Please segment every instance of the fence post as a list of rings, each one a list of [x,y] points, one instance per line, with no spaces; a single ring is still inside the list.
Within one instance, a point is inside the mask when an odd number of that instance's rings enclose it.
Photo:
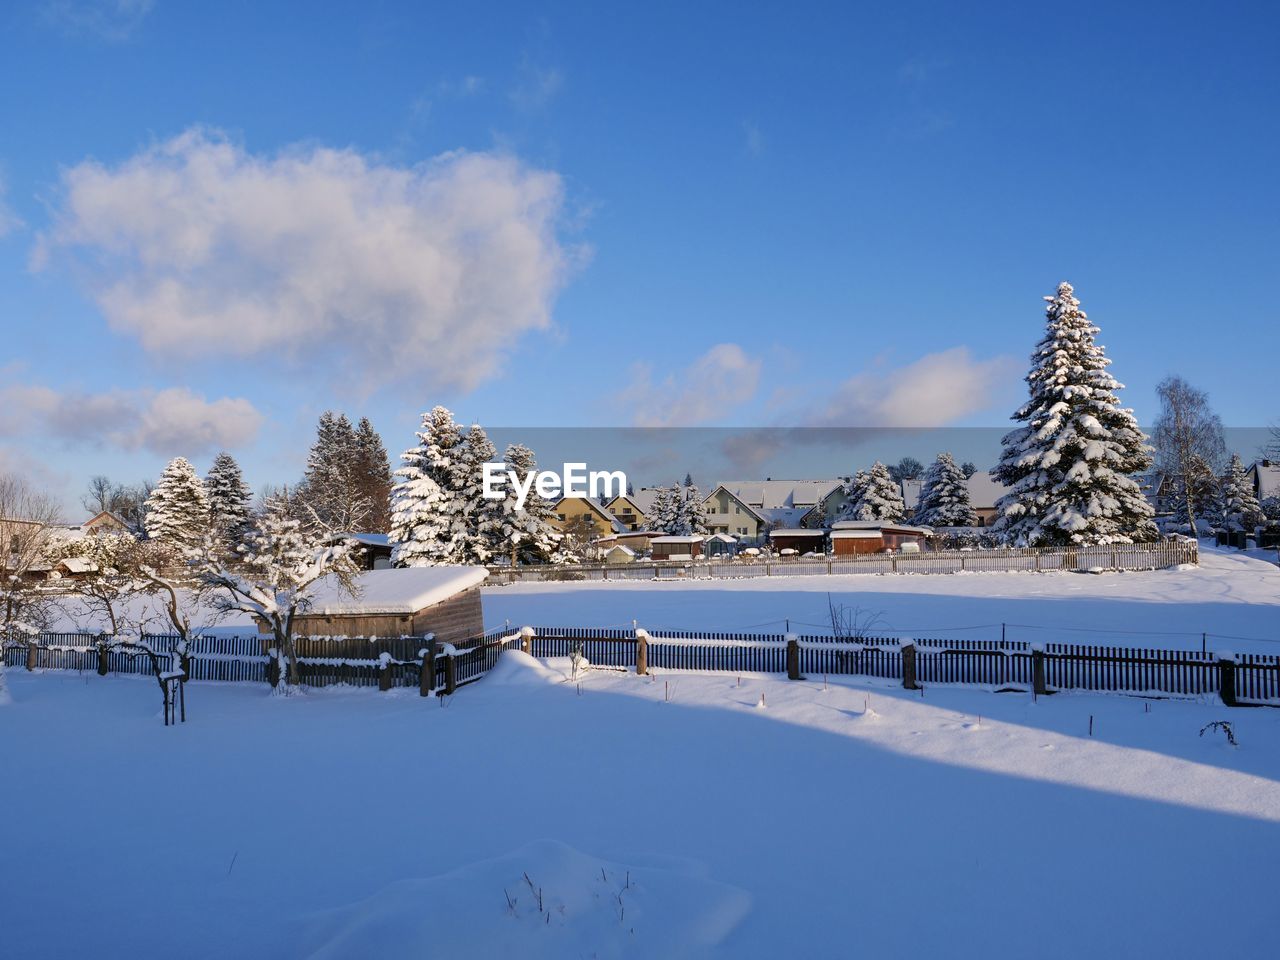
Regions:
[[[392,657],[388,652],[384,652],[380,657],[379,681],[378,686],[380,692],[386,692],[391,690],[392,686]]]
[[[1043,649],[1036,644],[1032,649],[1032,656],[1033,692],[1035,696],[1046,696],[1045,659],[1045,654]]]
[[[445,686],[445,694],[452,695],[456,690],[456,658],[454,654],[451,650],[446,657]]]
[[[1227,652],[1219,652],[1218,661],[1220,673],[1220,695],[1224,705],[1231,707],[1238,706],[1236,683],[1236,664],[1234,654]]]
[[[800,661],[798,635],[789,632],[786,636],[786,662],[788,680],[800,680]]]
[[[533,628],[529,626],[525,626],[520,629],[521,645],[521,651],[526,654],[532,655],[532,640],[535,635]]]
[[[422,652],[422,665],[420,675],[420,696],[430,696],[435,686],[435,667],[436,645],[434,635],[429,635],[427,639],[427,645]]]
[[[100,634],[98,640],[97,646],[98,656],[97,673],[101,676],[108,675],[110,668],[109,657],[110,653],[109,648],[105,641],[105,634]]]
[[[38,640],[34,641],[28,640],[27,646],[26,669],[32,671],[38,666]]]
[[[905,643],[901,645],[901,654],[903,681],[903,688],[911,690],[920,689],[916,680],[917,675],[916,650],[914,643]]]
[[[636,638],[636,674],[639,676],[647,675],[648,671],[647,662],[647,651],[649,636],[643,628],[636,628],[635,632]]]

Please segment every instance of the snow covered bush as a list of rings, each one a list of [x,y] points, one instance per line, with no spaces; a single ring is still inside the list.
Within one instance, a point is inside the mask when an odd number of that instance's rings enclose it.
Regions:
[[[1095,339],[1099,329],[1087,320],[1069,283],[1061,283],[1053,297],[1048,297],[1046,332],[1032,356],[1032,367],[1026,378],[1031,398],[1012,417],[1025,424],[1002,438],[1002,457],[993,475],[1010,490],[996,503],[999,514],[996,529],[1014,545],[1045,546],[1151,541],[1157,537],[1152,508],[1132,475],[1150,468],[1151,455],[1131,410],[1120,406],[1116,393],[1122,386],[1106,371],[1111,362]]]

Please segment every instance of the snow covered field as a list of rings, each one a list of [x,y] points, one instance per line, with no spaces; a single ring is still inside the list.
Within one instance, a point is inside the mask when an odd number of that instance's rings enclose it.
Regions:
[[[485,621],[495,628],[505,622],[551,626],[629,626],[633,619],[647,629],[701,629],[711,631],[783,632],[787,619],[795,631],[829,632],[828,599],[879,617],[876,634],[952,639],[1000,639],[1002,622],[1011,640],[1199,650],[1205,632],[1210,650],[1280,654],[1280,567],[1233,552],[1202,550],[1200,567],[1164,571],[1093,574],[982,573],[941,575],[866,575],[778,577],[718,581],[521,583],[484,590]]]
[[[193,683],[188,692],[189,724],[165,729],[151,679],[8,671],[13,703],[0,709],[9,804],[0,851],[4,954],[16,957],[785,957],[1261,956],[1274,933],[1274,865],[1280,861],[1280,712],[1183,703],[1067,695],[1042,698],[930,687],[925,698],[871,682],[832,684],[725,675],[589,673],[579,686],[519,654],[507,654],[499,669],[443,706],[412,694],[330,689],[274,699],[259,685]],[[1234,722],[1239,748],[1200,727],[1219,718]]]

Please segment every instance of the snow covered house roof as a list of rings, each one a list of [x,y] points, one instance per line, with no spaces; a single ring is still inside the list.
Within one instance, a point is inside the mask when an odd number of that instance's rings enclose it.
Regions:
[[[56,568],[71,574],[82,574],[94,572],[99,568],[90,560],[79,557],[70,557],[62,560],[57,563]]]
[[[657,488],[646,488],[639,489],[615,499],[627,499],[641,513],[647,515],[657,497],[658,492]]]
[[[821,529],[799,528],[777,528],[770,531],[770,537],[826,537],[826,532]]]
[[[933,534],[933,529],[929,527],[882,520],[868,520],[864,521],[850,520],[836,522],[832,527],[831,535],[869,532],[874,535],[879,535],[882,531],[901,532],[928,536]]]
[[[356,578],[360,594],[355,597],[348,596],[333,577],[318,582],[306,614],[317,615],[412,614],[434,605],[483,582],[487,575],[485,567],[467,566],[432,566],[374,570],[365,572]]]
[[[636,556],[636,552],[629,547],[623,544],[616,544],[606,551],[606,556],[611,554],[620,553],[632,558]]]
[[[1264,459],[1253,464],[1248,471],[1254,482],[1256,495],[1259,500],[1280,496],[1280,462]]]
[[[881,535],[880,529],[878,528],[854,529],[834,529],[830,534],[830,538],[834,540],[839,539],[880,539]]]
[[[651,542],[655,544],[686,544],[699,543],[703,542],[706,538],[700,535],[682,536],[665,535],[653,538]]]
[[[390,546],[389,535],[385,533],[376,533],[349,532],[345,533],[337,534],[334,537],[349,539],[365,545],[374,546]]]
[[[728,543],[736,543],[738,538],[725,533],[716,533],[705,538],[709,541],[716,541]]]
[[[770,478],[762,481],[740,480],[722,481],[717,484],[731,493],[745,504],[764,511],[787,510],[800,510],[806,512],[844,485],[840,479],[820,480],[774,480]]]

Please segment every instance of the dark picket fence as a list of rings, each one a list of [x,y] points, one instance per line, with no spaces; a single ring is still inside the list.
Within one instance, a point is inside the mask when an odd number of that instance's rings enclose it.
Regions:
[[[1040,646],[1021,641],[918,639],[908,642],[882,637],[728,633],[672,629],[642,632],[647,669],[769,673],[793,676],[864,676],[896,681],[913,688],[920,684],[957,684],[1048,693],[1073,690],[1152,696],[1220,696],[1226,703],[1280,705],[1280,657],[1265,654],[1219,655],[1213,652],[1050,643]],[[460,643],[440,644],[421,638],[298,638],[299,670],[304,684],[419,688],[423,692],[450,692],[483,678],[506,649],[520,648],[539,658],[568,657],[578,652],[596,667],[636,669],[642,642],[635,630],[539,626],[515,632],[508,626]],[[191,679],[260,682],[267,680],[269,639],[259,636],[202,636],[192,642]],[[35,666],[48,669],[97,670],[98,657],[93,634],[42,635]],[[111,672],[143,674],[152,672],[147,658],[114,651],[108,660]],[[27,664],[27,647],[15,646],[4,651],[8,667]],[[146,642],[159,651],[171,650],[175,637],[147,635]],[[422,676],[424,660],[431,663],[430,675]]]

